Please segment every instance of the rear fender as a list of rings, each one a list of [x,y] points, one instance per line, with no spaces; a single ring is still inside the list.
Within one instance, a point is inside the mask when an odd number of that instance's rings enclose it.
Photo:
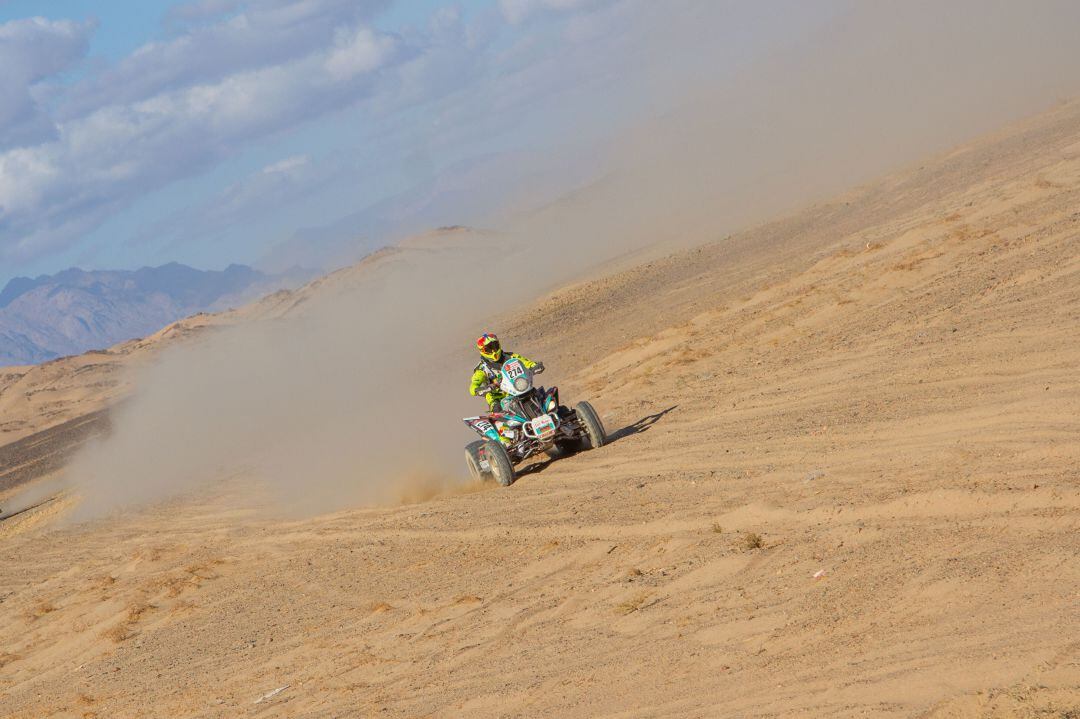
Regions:
[[[493,423],[490,418],[481,416],[477,417],[466,418],[462,421],[481,436],[497,442],[500,441],[498,432],[497,432]]]

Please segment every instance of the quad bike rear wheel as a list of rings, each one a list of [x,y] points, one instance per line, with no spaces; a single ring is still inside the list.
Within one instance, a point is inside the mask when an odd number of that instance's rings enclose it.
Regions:
[[[603,446],[606,440],[605,430],[599,417],[589,402],[583,401],[575,405],[575,410],[586,435],[581,440],[581,449],[594,449]]]
[[[470,475],[475,481],[483,481],[487,473],[483,471],[480,464],[481,450],[484,444],[484,440],[479,440],[469,443],[465,448],[466,461]]]

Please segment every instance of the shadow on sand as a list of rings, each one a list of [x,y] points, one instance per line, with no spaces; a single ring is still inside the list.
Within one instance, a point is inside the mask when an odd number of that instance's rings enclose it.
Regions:
[[[607,443],[612,443],[624,438],[630,436],[646,431],[666,415],[676,409],[678,405],[673,406],[642,418],[633,423],[618,430],[608,435],[607,439]]]

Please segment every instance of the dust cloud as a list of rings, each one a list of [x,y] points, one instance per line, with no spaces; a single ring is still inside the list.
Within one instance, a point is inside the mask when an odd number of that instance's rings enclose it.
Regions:
[[[303,313],[289,319],[248,323],[216,333],[198,344],[171,349],[138,378],[136,396],[115,413],[113,434],[78,457],[70,473],[82,498],[80,519],[161,499],[241,471],[268,483],[285,506],[314,511],[423,496],[464,481],[461,447],[471,438],[459,418],[482,408],[464,389],[472,366],[471,343],[492,319],[617,257],[657,244],[703,242],[836,191],[1000,124],[1046,108],[1080,88],[1080,44],[1074,42],[1080,7],[1073,2],[830,4],[775,3],[748,18],[744,3],[684,2],[635,4],[641,38],[620,60],[637,95],[637,117],[617,119],[594,183],[529,213],[487,217],[492,230],[406,245],[373,261],[348,290],[314,296]],[[602,119],[605,107],[585,108]],[[419,487],[403,478],[426,477]]]

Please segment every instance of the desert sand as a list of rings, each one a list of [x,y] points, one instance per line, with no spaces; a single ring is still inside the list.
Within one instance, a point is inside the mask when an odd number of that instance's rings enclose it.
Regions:
[[[601,449],[531,467],[512,487],[466,486],[446,491],[403,482],[401,502],[303,519],[273,518],[249,506],[250,476],[226,479],[209,490],[116,518],[71,526],[58,523],[71,500],[63,498],[0,523],[0,705],[5,716],[154,717],[642,717],[793,716],[1071,717],[1080,712],[1080,106],[1073,103],[778,221],[551,293],[499,332],[546,363],[567,398],[590,398],[603,414],[612,442]],[[58,409],[52,424],[108,401]],[[74,359],[65,383],[88,361]],[[41,425],[11,427],[22,438]]]

